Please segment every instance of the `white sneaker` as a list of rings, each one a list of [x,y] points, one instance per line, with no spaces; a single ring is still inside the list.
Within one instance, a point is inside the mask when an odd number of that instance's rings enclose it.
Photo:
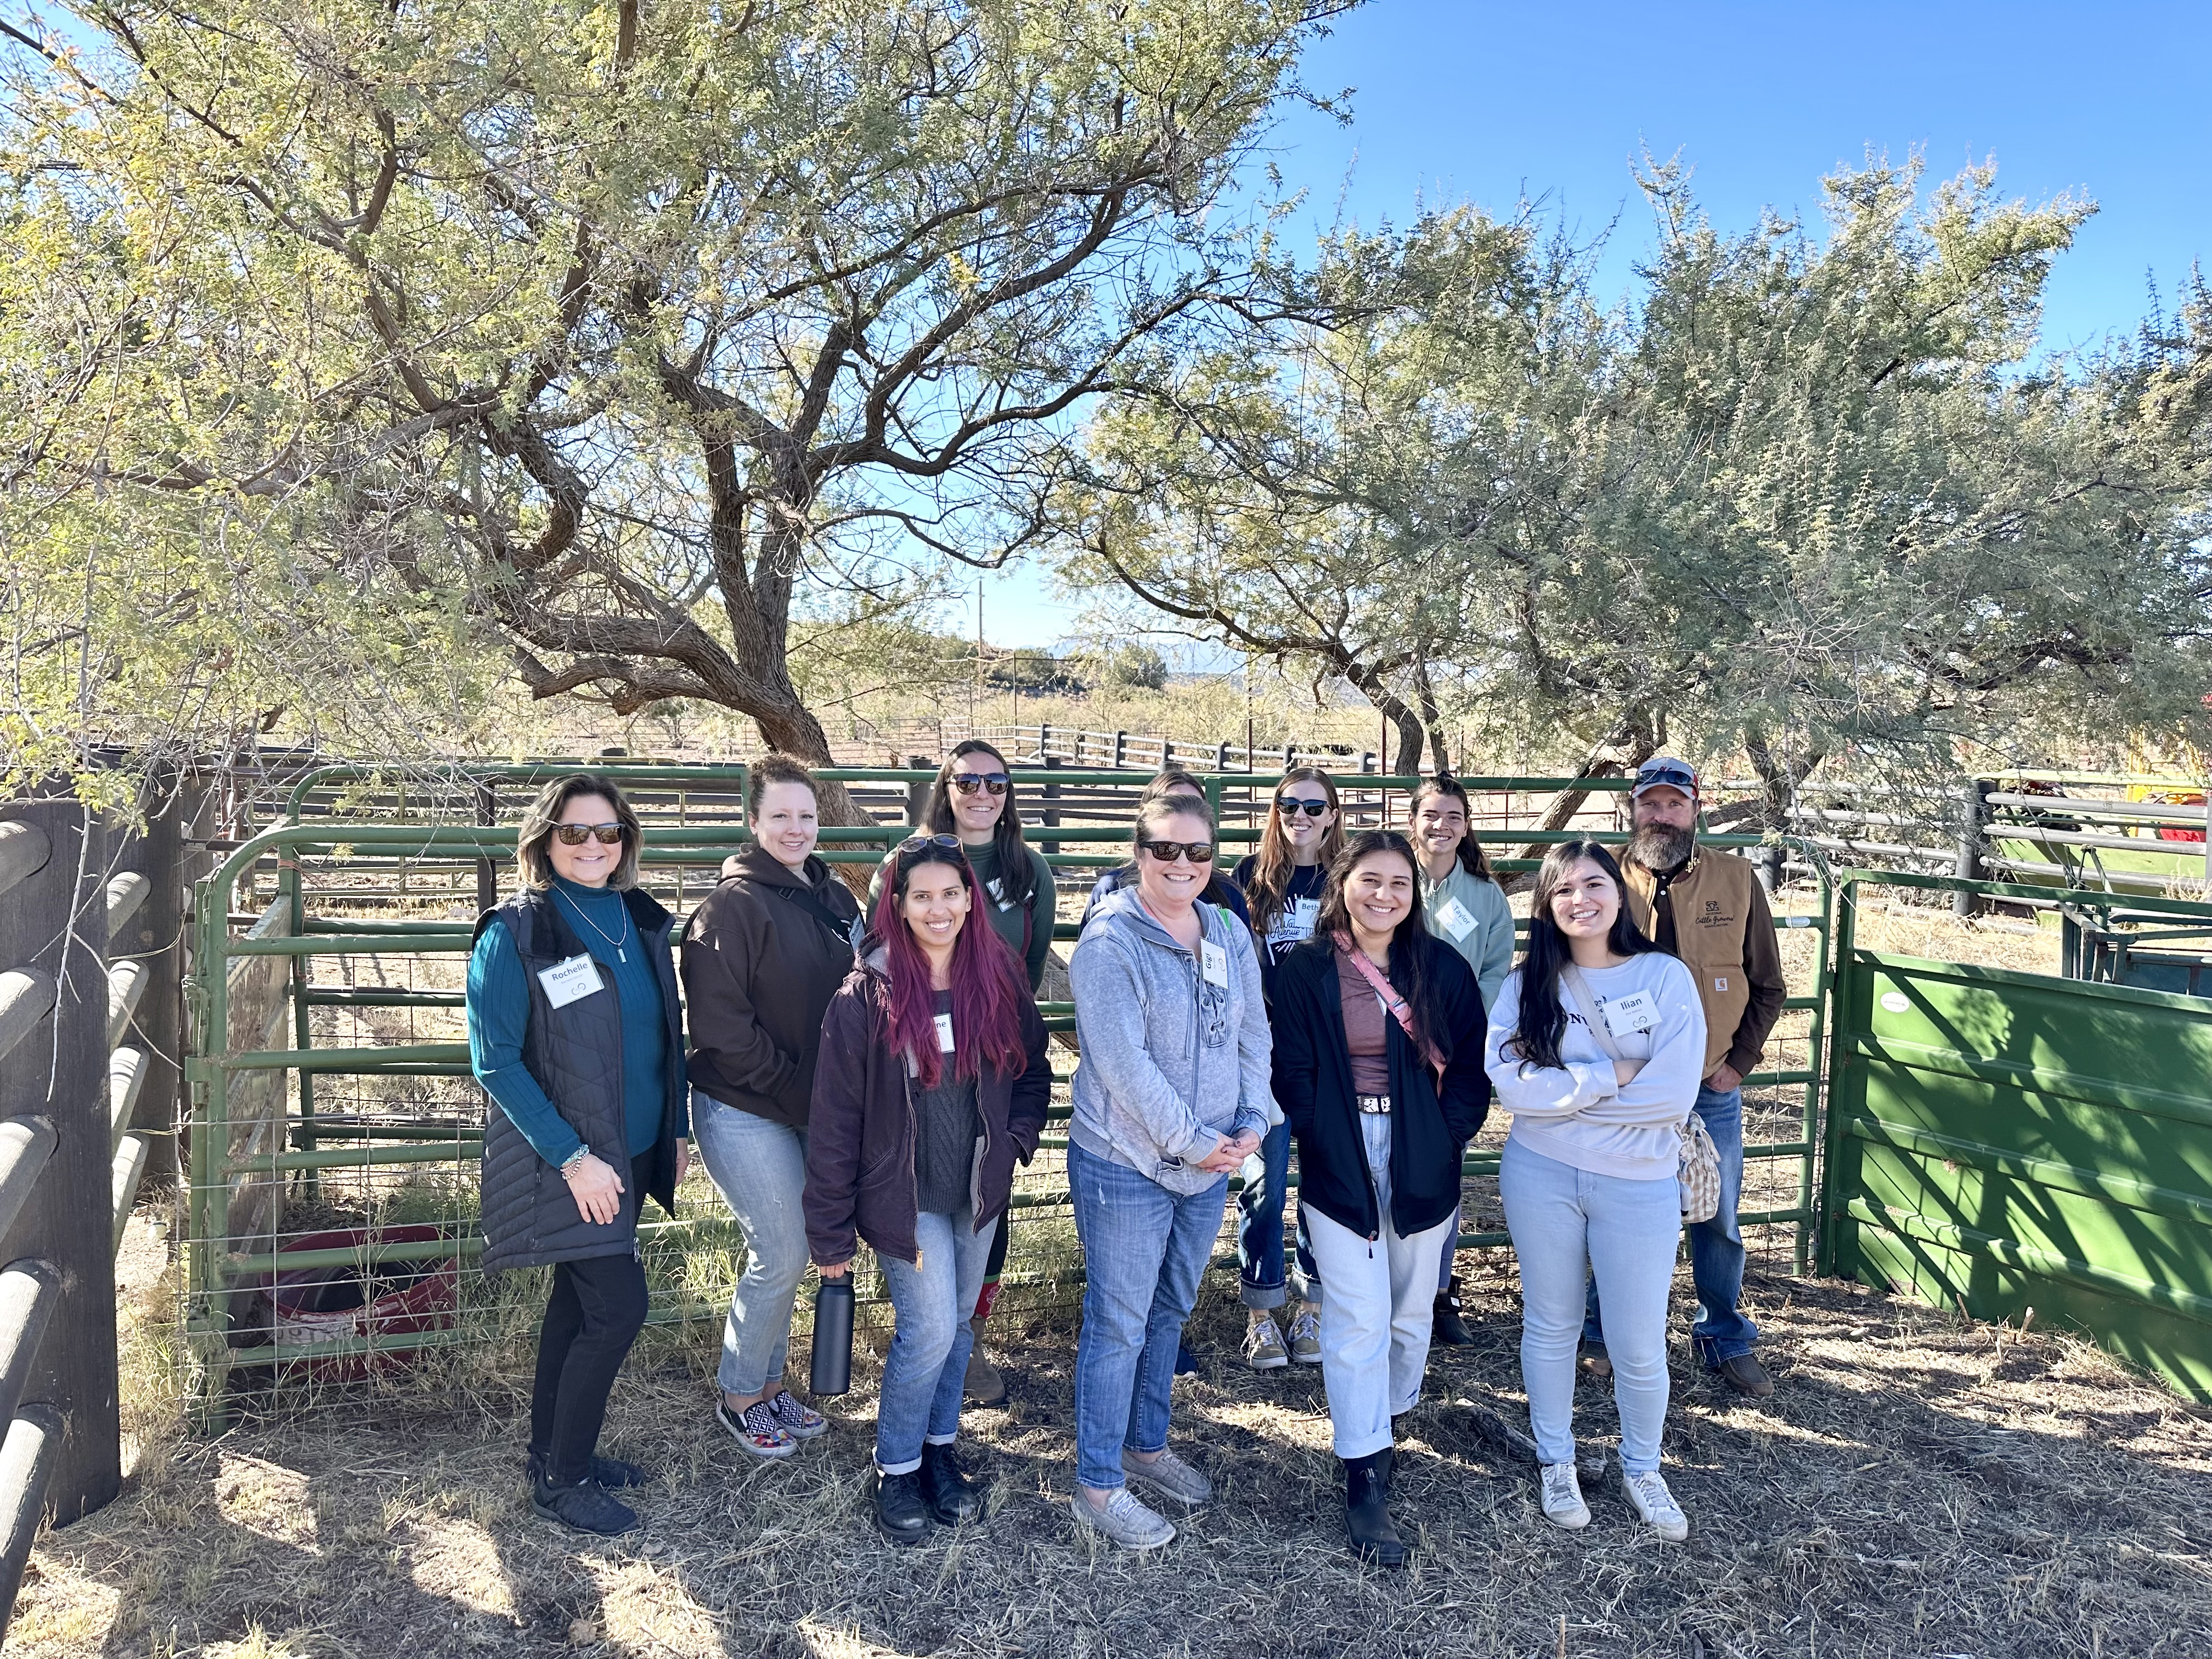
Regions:
[[[1588,1525],[1591,1514],[1581,1493],[1576,1464],[1571,1462],[1541,1465],[1541,1506],[1547,1520],[1565,1529],[1579,1529]]]
[[[1138,1500],[1123,1486],[1115,1489],[1103,1510],[1094,1509],[1079,1489],[1071,1498],[1071,1508],[1078,1527],[1098,1534],[1123,1548],[1142,1551],[1158,1547],[1174,1540],[1176,1529],[1166,1519]]]
[[[1664,1540],[1676,1543],[1687,1540],[1690,1524],[1659,1473],[1653,1473],[1626,1476],[1625,1484],[1629,1499],[1641,1518]]]

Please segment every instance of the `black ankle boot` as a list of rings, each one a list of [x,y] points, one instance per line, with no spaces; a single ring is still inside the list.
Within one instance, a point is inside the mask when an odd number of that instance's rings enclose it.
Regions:
[[[1386,1567],[1403,1567],[1409,1552],[1397,1533],[1387,1509],[1394,1455],[1391,1447],[1366,1456],[1344,1461],[1346,1483],[1347,1524],[1352,1551],[1363,1559]]]
[[[890,1475],[872,1465],[872,1488],[877,1522],[881,1530],[895,1543],[904,1546],[919,1543],[932,1530],[932,1515],[923,1496],[917,1472]]]
[[[1455,1274],[1447,1288],[1439,1291],[1435,1297],[1432,1314],[1432,1340],[1438,1344],[1455,1346],[1473,1345],[1475,1339],[1460,1316],[1459,1279]]]
[[[984,1509],[982,1488],[967,1477],[960,1468],[951,1446],[925,1443],[918,1480],[921,1498],[936,1520],[949,1526],[980,1519]]]

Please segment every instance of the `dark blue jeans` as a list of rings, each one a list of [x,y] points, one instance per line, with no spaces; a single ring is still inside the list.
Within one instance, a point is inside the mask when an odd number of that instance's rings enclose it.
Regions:
[[[1691,1334],[1700,1361],[1709,1369],[1750,1351],[1759,1339],[1758,1327],[1739,1309],[1747,1260],[1737,1218],[1743,1175],[1742,1095],[1740,1088],[1720,1093],[1700,1086],[1693,1109],[1710,1133],[1718,1155],[1721,1188],[1717,1212],[1711,1220],[1687,1225],[1693,1280],[1699,1303]],[[1593,1280],[1587,1292],[1583,1340],[1589,1344],[1603,1344],[1597,1289]]]
[[[1267,1132],[1257,1152],[1246,1159],[1239,1172],[1244,1183],[1237,1194],[1237,1235],[1241,1299],[1247,1309],[1267,1310],[1283,1306],[1287,1298],[1285,1232],[1284,1215],[1291,1144],[1290,1127],[1285,1122]],[[1301,1278],[1300,1294],[1317,1301],[1318,1279],[1302,1230],[1295,1257]]]

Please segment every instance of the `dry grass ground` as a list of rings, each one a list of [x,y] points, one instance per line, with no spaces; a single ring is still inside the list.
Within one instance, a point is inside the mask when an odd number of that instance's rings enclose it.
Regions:
[[[1696,1526],[1686,1547],[1662,1546],[1639,1529],[1614,1486],[1595,1497],[1591,1528],[1571,1536],[1542,1521],[1527,1472],[1480,1437],[1464,1400],[1521,1417],[1510,1261],[1468,1256],[1479,1346],[1435,1356],[1428,1398],[1407,1423],[1396,1510],[1422,1545],[1418,1566],[1401,1575],[1363,1571],[1346,1552],[1319,1374],[1249,1374],[1231,1358],[1241,1321],[1231,1284],[1212,1276],[1193,1332],[1204,1369],[1176,1383],[1176,1435],[1214,1475],[1219,1496],[1166,1551],[1139,1559],[1089,1549],[1069,1526],[1072,1322],[1063,1313],[994,1334],[1016,1378],[1010,1409],[969,1413],[971,1458],[996,1480],[993,1510],[980,1527],[902,1553],[876,1540],[865,1505],[874,1367],[835,1408],[828,1441],[781,1466],[748,1462],[708,1416],[710,1334],[655,1336],[635,1358],[613,1403],[611,1445],[658,1471],[641,1498],[642,1532],[586,1547],[533,1519],[520,1485],[519,1367],[502,1383],[428,1400],[390,1395],[195,1443],[142,1413],[139,1473],[110,1510],[44,1541],[26,1582],[9,1651],[15,1655],[429,1659],[439,1655],[764,1656],[1373,1656],[2183,1655],[2212,1655],[2212,1413],[2184,1406],[2070,1338],[1974,1325],[1850,1286],[1759,1276],[1749,1291],[1780,1386],[1771,1402],[1741,1403],[1677,1357],[1668,1472]],[[1608,1399],[1585,1383],[1579,1428],[1601,1444],[1615,1427]]]

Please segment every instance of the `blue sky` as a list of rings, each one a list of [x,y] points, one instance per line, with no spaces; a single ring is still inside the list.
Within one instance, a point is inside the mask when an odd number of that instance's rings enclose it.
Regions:
[[[2063,191],[2093,198],[2101,208],[2055,268],[2045,318],[2048,344],[2085,344],[2142,318],[2154,278],[2168,305],[2194,259],[2212,263],[2212,3],[1821,3],[1495,5],[1450,0],[1372,0],[1307,52],[1303,79],[1318,93],[1353,88],[1350,127],[1306,110],[1288,112],[1269,141],[1270,157],[1291,186],[1307,191],[1305,223],[1317,229],[1341,210],[1365,228],[1467,199],[1502,216],[1523,195],[1543,198],[1587,237],[1620,218],[1602,275],[1614,293],[1628,287],[1650,222],[1630,178],[1632,157],[1680,154],[1709,216],[1724,228],[1748,226],[1763,206],[1814,214],[1820,176],[1875,149],[1898,159],[1919,148],[1933,179],[1993,155],[2002,193],[2040,201]],[[987,579],[985,632],[997,644],[1048,645],[1073,626],[1075,608],[1052,599],[1043,574],[1030,569]]]

